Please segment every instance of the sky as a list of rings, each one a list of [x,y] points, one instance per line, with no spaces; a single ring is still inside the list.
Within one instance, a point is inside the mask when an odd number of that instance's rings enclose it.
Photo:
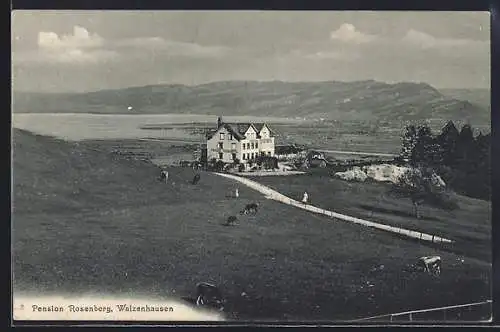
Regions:
[[[437,88],[490,88],[490,14],[486,12],[427,12],[329,11],[60,11],[13,11],[12,16],[12,81],[14,90],[45,92],[80,92],[159,84],[177,84],[194,85],[217,81],[239,80],[278,81],[341,81],[374,80],[388,82],[426,82]]]

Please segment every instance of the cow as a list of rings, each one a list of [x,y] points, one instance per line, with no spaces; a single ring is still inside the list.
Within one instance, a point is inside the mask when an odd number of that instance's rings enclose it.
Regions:
[[[423,268],[424,272],[426,272],[431,273],[436,275],[440,275],[441,271],[441,260],[440,256],[424,256],[419,258],[417,265],[422,268]]]
[[[228,226],[235,225],[237,220],[237,217],[235,216],[229,216],[227,219],[225,224],[223,225]]]
[[[223,311],[224,309],[225,300],[222,295],[221,291],[215,285],[205,282],[199,282],[196,287],[196,305],[198,306],[211,307],[219,311]]]
[[[258,211],[258,204],[256,203],[250,203],[249,205],[248,203],[242,211],[240,211],[240,214],[246,214],[251,213],[256,214]]]
[[[193,185],[195,185],[199,182],[200,178],[200,174],[196,174],[193,179],[192,182]]]

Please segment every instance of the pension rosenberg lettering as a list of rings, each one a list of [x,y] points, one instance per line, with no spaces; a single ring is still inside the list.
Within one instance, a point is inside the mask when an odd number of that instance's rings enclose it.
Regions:
[[[114,312],[113,307],[111,306],[87,305],[75,305],[71,304],[66,306],[66,308],[63,306],[56,306],[52,305],[48,306],[38,305],[32,305],[32,311],[35,312],[66,312],[64,311],[73,312],[97,312],[110,313]],[[172,312],[174,311],[173,307],[169,306],[149,305],[142,305],[138,306],[129,304],[117,304],[115,306],[118,312]]]

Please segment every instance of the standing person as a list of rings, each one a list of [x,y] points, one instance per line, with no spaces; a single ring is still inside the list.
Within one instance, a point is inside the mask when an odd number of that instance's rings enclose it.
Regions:
[[[306,192],[304,192],[302,202],[305,204],[307,204],[308,200],[308,193]]]
[[[235,198],[238,198],[239,196],[239,190],[237,187],[235,190]]]
[[[168,172],[164,170],[161,171],[160,180],[164,181],[163,180],[165,181],[166,184],[168,180]]]

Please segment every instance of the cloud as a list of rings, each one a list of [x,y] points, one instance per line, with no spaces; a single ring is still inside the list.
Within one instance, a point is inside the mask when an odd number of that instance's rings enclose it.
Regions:
[[[69,50],[96,47],[102,46],[104,42],[103,38],[96,34],[90,34],[84,27],[76,26],[73,29],[73,34],[59,36],[56,32],[39,32],[37,42],[38,48],[46,50],[64,50],[71,49]]]
[[[160,37],[145,37],[141,38],[134,38],[118,40],[113,44],[118,48],[124,48],[162,52],[169,56],[198,57],[204,58],[205,57],[219,57],[227,54],[231,49],[227,47],[217,46],[206,46],[195,43],[182,42],[170,40],[166,40]]]
[[[366,43],[371,42],[377,39],[377,36],[363,33],[357,30],[354,25],[348,23],[344,23],[336,30],[331,32],[330,37],[331,40],[336,40],[344,42],[360,44],[361,43]]]
[[[486,41],[482,41],[469,39],[449,38],[437,38],[431,35],[414,29],[410,29],[405,35],[402,39],[404,43],[424,49],[439,48],[462,47],[477,46],[481,45],[485,45],[488,43]]]
[[[60,35],[54,32],[48,31],[42,31],[38,33],[37,42],[37,51],[13,52],[13,59],[14,63],[50,63],[81,64],[88,63],[93,64],[98,63],[112,59],[119,55],[115,52],[103,48],[104,44],[104,39],[96,34],[91,34],[84,27],[78,26],[74,26],[72,34]]]
[[[349,54],[333,51],[320,51],[318,52],[305,54],[302,56],[306,59],[311,60],[340,60],[344,61],[353,60],[358,58],[358,55],[354,53]]]
[[[144,56],[144,52],[153,52],[157,55],[171,57],[200,58],[221,58],[229,52],[230,48],[219,46],[206,46],[194,43],[166,40],[160,37],[127,38],[114,40],[106,40],[97,34],[91,34],[85,27],[75,26],[71,34],[60,35],[50,31],[42,31],[37,34],[37,51],[13,52],[13,63],[30,63],[34,64],[41,63],[82,64],[96,64],[116,59],[134,59]]]

